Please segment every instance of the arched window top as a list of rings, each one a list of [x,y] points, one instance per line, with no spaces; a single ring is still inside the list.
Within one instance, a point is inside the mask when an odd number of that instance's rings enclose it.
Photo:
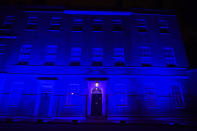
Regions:
[[[96,87],[97,88],[93,88],[92,90],[92,94],[102,94],[102,90],[101,89]]]

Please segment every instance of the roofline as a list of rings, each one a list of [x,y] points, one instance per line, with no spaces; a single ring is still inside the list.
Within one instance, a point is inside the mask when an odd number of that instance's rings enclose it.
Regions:
[[[175,10],[171,10],[153,9],[137,8],[133,8],[129,10],[123,10],[125,11],[117,10],[88,10],[90,9],[84,10],[66,9],[66,7],[62,6],[23,6],[19,7],[15,6],[0,6],[0,9],[6,9],[10,8],[14,10],[19,9],[21,9],[25,11],[23,12],[30,13],[58,13],[62,14],[62,13],[66,14],[79,15],[120,15],[127,16],[135,14],[152,15],[174,15],[176,14]]]
[[[64,14],[71,14],[78,15],[76,14],[85,15],[131,15],[134,13],[130,11],[88,11],[74,10],[64,10]]]
[[[128,16],[135,14],[140,15],[162,15],[164,16],[169,15],[167,16],[172,15],[176,15],[175,13],[167,12],[169,13],[163,12],[165,13],[161,12],[152,12],[148,11],[150,12],[136,11],[103,11],[87,10],[58,10],[60,11],[54,10],[26,10],[23,12],[28,13],[57,13],[62,14],[77,15],[113,15]]]

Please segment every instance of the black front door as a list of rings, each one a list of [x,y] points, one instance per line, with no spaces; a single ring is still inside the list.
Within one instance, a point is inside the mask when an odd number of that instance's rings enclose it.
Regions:
[[[91,115],[94,116],[102,116],[102,94],[92,94],[91,103]]]

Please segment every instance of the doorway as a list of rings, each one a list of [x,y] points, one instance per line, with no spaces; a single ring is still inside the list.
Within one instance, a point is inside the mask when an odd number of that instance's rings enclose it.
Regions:
[[[97,88],[95,88],[92,90],[91,99],[91,116],[102,116],[102,93],[101,89]]]

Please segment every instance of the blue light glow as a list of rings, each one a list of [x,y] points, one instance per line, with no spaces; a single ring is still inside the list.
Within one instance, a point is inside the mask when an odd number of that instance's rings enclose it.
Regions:
[[[160,32],[160,14],[152,14],[127,12],[113,11],[85,11],[65,10],[63,11],[24,11],[23,14],[11,12],[17,16],[13,28],[7,29],[0,28],[1,33],[9,33],[9,29],[15,31],[17,37],[11,35],[3,36],[0,35],[0,118],[27,119],[52,119],[75,120],[88,120],[100,118],[104,120],[133,120],[144,117],[154,120],[162,120],[166,118],[173,119],[176,117],[186,115],[187,99],[186,91],[187,83],[190,78],[186,73],[188,69],[188,63],[181,37],[179,34],[179,28],[175,16],[161,15],[169,20],[163,26],[168,25],[166,33]],[[29,31],[24,23],[28,25],[27,16],[36,17],[30,22],[34,24],[33,30]],[[50,32],[51,26],[55,26],[51,29],[59,30]],[[143,18],[143,20],[136,20],[136,18]],[[178,34],[172,36],[175,31]],[[119,27],[113,28],[114,24]],[[51,24],[49,20],[51,21],[56,24]],[[142,25],[146,29],[141,29]],[[98,21],[93,23],[94,19]],[[53,17],[58,19],[52,20]],[[72,25],[72,21],[76,22]],[[113,20],[116,20],[113,24]]]

